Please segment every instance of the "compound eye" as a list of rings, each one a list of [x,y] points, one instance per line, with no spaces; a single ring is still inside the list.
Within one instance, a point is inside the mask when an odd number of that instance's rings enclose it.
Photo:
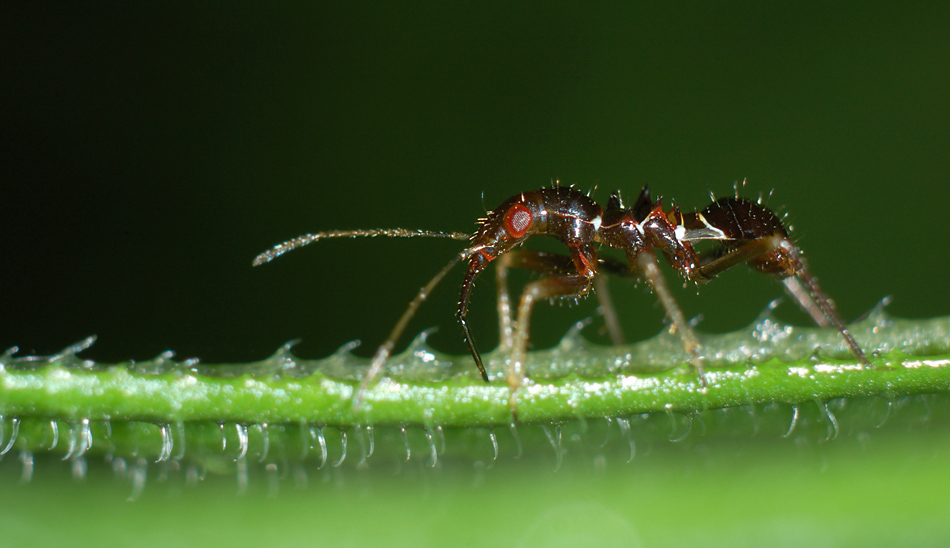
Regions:
[[[505,229],[510,236],[514,238],[520,238],[524,236],[531,224],[533,217],[529,209],[522,204],[515,204],[506,211],[504,218],[504,225]]]

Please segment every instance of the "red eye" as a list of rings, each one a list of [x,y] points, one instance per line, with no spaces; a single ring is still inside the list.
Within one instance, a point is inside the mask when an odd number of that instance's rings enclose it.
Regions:
[[[509,235],[515,238],[520,238],[525,235],[532,221],[533,217],[529,209],[525,206],[521,204],[515,204],[508,209],[504,218],[504,226]]]

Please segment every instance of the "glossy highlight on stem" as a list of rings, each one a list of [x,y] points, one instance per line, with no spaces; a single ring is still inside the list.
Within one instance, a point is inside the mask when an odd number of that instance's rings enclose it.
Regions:
[[[176,361],[167,353],[149,362],[97,364],[76,355],[89,341],[51,357],[17,357],[9,351],[0,358],[0,416],[78,422],[91,420],[144,421],[160,424],[195,421],[210,421],[246,424],[315,424],[342,427],[365,425],[417,425],[423,427],[507,426],[512,420],[507,384],[487,384],[472,375],[468,357],[447,356],[430,349],[423,335],[390,362],[384,378],[365,393],[364,405],[355,410],[350,403],[369,364],[350,353],[351,345],[320,361],[295,358],[288,344],[266,360],[245,364],[207,365],[192,360]],[[890,397],[947,391],[950,383],[950,317],[923,321],[892,319],[879,308],[852,329],[863,346],[875,350],[870,369],[853,357],[833,329],[793,327],[776,322],[767,312],[749,328],[730,334],[700,337],[710,363],[704,387],[689,367],[689,356],[669,332],[630,346],[597,346],[584,340],[578,328],[570,331],[556,348],[531,352],[525,365],[532,380],[516,393],[520,423],[544,423],[594,417],[617,417],[668,410],[685,413],[725,407],[775,402],[792,404],[843,397],[884,395]],[[488,371],[505,370],[507,357],[502,350],[485,356]]]

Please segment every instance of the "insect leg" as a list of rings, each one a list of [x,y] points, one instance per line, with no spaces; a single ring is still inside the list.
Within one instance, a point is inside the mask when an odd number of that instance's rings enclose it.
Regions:
[[[756,239],[702,264],[699,270],[704,277],[710,278],[731,267],[744,262],[749,262],[767,255],[774,254],[780,261],[788,264],[787,269],[774,275],[784,276],[782,280],[788,293],[794,298],[801,308],[813,318],[819,326],[834,326],[841,334],[859,361],[866,366],[871,366],[865,354],[835,310],[830,300],[821,289],[816,279],[809,271],[799,249],[786,238],[779,234]],[[752,263],[752,267],[765,272],[765,267]]]
[[[699,281],[711,279],[726,270],[740,264],[748,262],[773,252],[780,248],[779,241],[788,241],[779,234],[750,240],[746,243],[720,254],[712,255],[708,252],[698,254],[701,263],[697,270],[699,274]]]
[[[810,310],[808,304],[816,305],[830,324],[839,331],[854,354],[864,366],[872,367],[865,354],[836,312],[830,300],[821,289],[816,280],[810,273],[801,257],[798,249],[787,239],[782,238],[776,244],[779,250],[787,254],[795,270],[794,278],[790,277],[785,280],[797,278],[797,281],[792,284],[785,282],[785,286],[790,294],[797,299],[801,307],[806,311]],[[804,283],[807,293],[811,298],[811,302],[801,299],[797,289],[801,289],[798,281]]]
[[[592,285],[592,280],[586,276],[579,274],[569,274],[549,277],[532,282],[526,286],[519,303],[516,329],[512,357],[508,372],[507,381],[513,393],[522,385],[525,376],[524,369],[524,359],[528,341],[530,315],[535,302],[542,299],[581,296],[587,293]]]
[[[524,362],[530,328],[530,315],[535,302],[540,299],[583,296],[591,290],[593,279],[596,275],[596,250],[591,244],[571,247],[571,262],[577,272],[572,274],[560,274],[532,282],[526,286],[519,303],[515,339],[508,371],[507,380],[511,392],[510,404],[514,415],[516,412],[515,397],[518,389],[523,385],[525,377]],[[563,256],[530,252],[520,256],[521,261],[534,262],[536,266],[548,261],[554,261],[548,265],[563,265],[565,261]],[[517,254],[514,259],[519,259]]]
[[[457,255],[436,274],[425,286],[420,289],[392,330],[385,342],[378,348],[371,361],[369,369],[363,378],[353,400],[353,408],[358,408],[366,391],[381,372],[385,363],[391,354],[396,343],[419,307],[423,303],[434,288],[455,265],[470,255],[470,250],[466,250]]]
[[[485,368],[467,320],[467,316],[470,299],[475,280],[478,276],[494,258],[478,248],[471,248],[467,251],[471,257],[469,267],[461,287],[458,309],[456,315],[463,332],[463,337],[477,368],[485,382],[489,382],[489,377]]]
[[[517,267],[548,274],[568,274],[578,271],[570,256],[547,252],[531,250],[514,250],[499,258],[498,269]],[[606,277],[598,276],[594,278],[594,288],[611,342],[616,345],[623,345],[623,334],[610,296]],[[507,333],[510,337],[512,333],[510,309],[502,310],[502,306],[506,304],[510,307],[510,303],[503,303],[501,294],[504,290],[506,302],[508,298],[508,292],[504,282],[507,278],[507,271],[503,274],[499,271],[499,306],[500,322],[508,322],[507,327],[502,323],[502,341]],[[623,271],[627,268],[620,262],[608,258],[598,262],[598,269],[605,266],[612,271],[617,270]],[[513,342],[507,344],[507,348],[512,348]]]
[[[675,300],[659,267],[656,255],[652,250],[645,250],[636,256],[636,263],[637,267],[649,284],[660,301],[671,323],[671,331],[675,331],[679,336],[686,351],[692,355],[692,362],[705,386],[705,380],[702,359],[699,352],[700,345],[696,336]]]
[[[595,289],[598,295],[607,330],[613,344],[618,345],[624,344],[624,336],[611,299],[608,288],[608,278],[601,276],[595,279]],[[618,277],[634,277],[638,276],[637,270],[633,269],[633,265],[625,263],[609,257],[605,257],[599,260],[599,270]]]
[[[808,290],[796,276],[787,276],[782,282],[785,286],[786,290],[799,304],[804,311],[811,316],[815,323],[821,327],[831,327],[832,325],[825,316],[820,307],[810,295]]]
[[[604,319],[606,329],[611,341],[615,345],[620,345],[624,344],[624,336],[610,294],[608,280],[607,276],[600,276],[594,279],[595,289],[600,305],[600,312]]]
[[[513,320],[512,322],[510,296],[507,285],[509,264],[512,255],[509,253],[498,258],[496,266],[496,282],[498,294],[498,302],[499,328],[500,332],[499,339],[499,346],[502,351],[506,351],[512,348],[514,340]]]

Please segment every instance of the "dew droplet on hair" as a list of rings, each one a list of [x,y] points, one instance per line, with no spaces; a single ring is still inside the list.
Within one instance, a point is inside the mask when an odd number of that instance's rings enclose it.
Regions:
[[[173,447],[173,440],[167,424],[161,424],[159,427],[162,446],[159,455],[155,461],[157,463],[161,463],[166,461],[170,458]]]
[[[549,443],[555,451],[556,461],[555,471],[560,469],[562,462],[563,454],[561,442],[562,433],[560,424],[556,424],[554,433],[552,433],[548,425],[541,425],[541,428]]]
[[[320,450],[321,461],[317,469],[321,469],[326,465],[328,458],[328,453],[327,444],[324,435],[322,426],[310,426],[310,434],[313,440],[317,442]]]
[[[887,401],[887,407],[885,413],[883,417],[875,426],[875,428],[880,428],[887,422],[891,415],[893,407],[894,407],[894,403],[892,399],[888,398]]]
[[[30,483],[33,475],[34,465],[34,460],[33,453],[27,450],[20,451],[18,459],[22,466],[20,484],[25,484]]]
[[[610,440],[611,436],[611,426],[614,419],[611,417],[604,417],[606,422],[604,439],[599,446],[600,448],[606,447]]]
[[[685,440],[690,433],[693,425],[693,415],[691,414],[685,415],[685,424],[684,431],[679,436],[675,436],[675,423],[674,416],[671,410],[667,408],[667,413],[670,418],[672,428],[669,440],[670,442],[677,443]]]
[[[375,448],[374,431],[373,426],[369,425],[365,427],[368,435],[368,440],[369,446],[368,451],[366,457],[368,458],[372,456],[374,452]]]
[[[75,456],[70,460],[72,474],[74,481],[81,482],[85,480],[88,467],[86,459],[81,456]]]
[[[509,425],[510,430],[513,438],[516,444],[516,452],[515,459],[519,459],[522,455],[522,447],[520,438],[517,431],[517,425],[513,420]]]
[[[827,402],[817,399],[815,401],[827,422],[828,433],[826,437],[823,441],[826,442],[836,439],[839,432],[839,426],[836,417],[829,408]]]
[[[632,462],[636,454],[636,445],[631,433],[630,422],[628,418],[619,417],[615,419],[620,429],[622,434],[627,440],[629,447],[629,457],[626,462],[628,463]]]
[[[182,421],[176,421],[174,433],[177,434],[178,441],[174,443],[177,450],[171,460],[175,462],[181,461],[185,457],[186,443],[185,439],[186,435],[185,427]],[[111,426],[108,434],[111,440]],[[106,420],[107,427],[110,423]]]
[[[50,451],[54,450],[58,444],[59,438],[59,434],[58,421],[54,420],[50,420],[51,438],[52,438],[48,449]]]
[[[427,464],[430,468],[434,468],[438,462],[438,455],[432,432],[427,428],[425,428],[424,431],[430,452],[430,457]]]
[[[240,461],[244,460],[248,451],[248,430],[246,425],[240,424],[235,424],[239,443],[239,453],[235,460]],[[246,464],[245,469],[246,471]]]
[[[263,463],[266,459],[269,452],[270,445],[270,441],[268,428],[268,424],[266,422],[255,426],[261,433],[262,442],[262,446],[259,458],[257,463]]]
[[[268,489],[267,498],[272,499],[277,497],[279,490],[279,480],[278,467],[276,463],[268,463],[265,467],[265,474],[267,478]]]
[[[17,417],[13,417],[11,420],[11,434],[9,442],[6,445],[0,452],[0,456],[4,455],[11,450],[15,443],[18,437],[19,433],[20,419]],[[0,422],[2,422],[2,417],[0,417]]]
[[[237,487],[237,495],[244,495],[247,491],[249,481],[248,480],[248,471],[246,459],[244,454],[237,459],[236,471]]]
[[[411,450],[407,434],[406,427],[401,425],[400,430],[400,434],[404,444],[405,448],[406,456],[405,461],[409,461],[411,458]]]
[[[224,452],[227,450],[227,436],[225,430],[225,426],[224,422],[217,422],[221,437],[221,451]]]
[[[347,454],[347,433],[346,429],[341,427],[339,431],[341,438],[341,454],[340,458],[331,465],[333,468],[337,468],[341,466],[344,462],[346,458]]]
[[[499,448],[497,438],[493,427],[489,429],[489,436],[492,446],[493,451],[492,464],[491,466],[494,466],[494,464],[497,460],[499,455]]]
[[[800,409],[797,404],[792,406],[793,413],[791,421],[789,427],[786,432],[782,437],[785,438],[789,438],[794,431],[799,420],[800,414]]]
[[[132,490],[127,500],[129,502],[134,502],[140,497],[143,492],[147,477],[147,471],[148,463],[145,458],[138,458],[131,470],[132,482]]]

